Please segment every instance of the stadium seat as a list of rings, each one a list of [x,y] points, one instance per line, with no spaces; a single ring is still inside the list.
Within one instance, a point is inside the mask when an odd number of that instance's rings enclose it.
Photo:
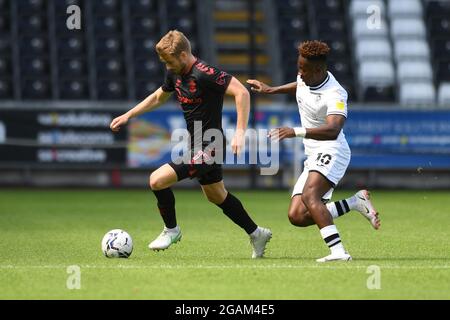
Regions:
[[[358,76],[360,84],[364,87],[370,85],[379,85],[388,86],[394,84],[395,77],[394,68],[392,62],[388,61],[363,61],[360,65],[358,72]]]
[[[447,59],[438,61],[436,65],[436,78],[438,82],[446,81],[450,81],[450,61],[448,57]]]
[[[400,83],[400,102],[402,106],[412,107],[413,106],[432,106],[435,102],[435,88],[431,82],[425,82],[421,83]]]
[[[391,21],[391,34],[394,39],[424,39],[426,35],[426,31],[424,23],[421,18],[397,18],[392,20]]]
[[[428,61],[399,61],[397,67],[397,72],[398,78],[400,83],[404,82],[423,81],[432,81],[433,77],[432,69]]]
[[[11,40],[9,36],[0,35],[0,54],[4,55],[8,54],[8,56],[11,52]]]
[[[10,24],[9,17],[6,15],[0,15],[0,33],[6,34],[6,33],[10,32]]]
[[[168,10],[169,12],[186,11],[191,11],[193,6],[193,4],[192,0],[170,0],[172,1],[168,1]]]
[[[26,58],[21,61],[21,73],[22,73],[28,76],[30,75],[34,76],[38,76],[40,75],[44,76],[49,74],[49,67],[47,59],[46,59],[42,57],[29,57],[31,58]]]
[[[147,57],[150,55],[154,55],[155,53],[155,47],[157,42],[156,38],[150,37],[135,37],[137,38],[133,38],[133,43],[132,41],[134,53],[136,57]]]
[[[71,58],[59,60],[58,69],[61,78],[62,77],[73,77],[82,76],[86,74],[87,74],[86,60],[76,57]]]
[[[317,25],[319,37],[322,38],[327,35],[332,34],[338,35],[343,34],[345,34],[345,24],[344,20],[338,17],[339,18],[334,18],[320,19],[318,20]]]
[[[23,16],[22,15],[19,19],[19,33],[22,34],[45,34],[47,31],[47,20],[45,16],[36,14],[35,15]]]
[[[83,7],[84,3],[82,0],[58,0],[54,2],[56,14],[63,13],[64,16],[66,13],[67,8],[72,5],[76,5],[80,7],[81,8]]]
[[[122,42],[120,38],[116,36],[110,35],[112,36],[104,37],[99,37],[95,39],[96,49],[97,55],[103,55],[101,56],[110,55],[117,55],[121,53],[122,51]]]
[[[380,27],[369,27],[367,18],[359,18],[353,21],[353,37],[358,40],[365,38],[369,38],[373,39],[380,38],[384,39],[388,36],[388,32],[387,25],[385,20],[380,20]]]
[[[390,18],[403,17],[412,17],[421,18],[423,13],[423,9],[420,0],[388,0],[387,3],[388,13]]]
[[[0,78],[0,99],[8,99],[12,98],[12,93],[11,80],[2,78]]]
[[[440,16],[445,17],[449,17],[450,15],[450,3],[449,1],[441,0],[427,0],[426,2],[425,0],[426,10],[426,16],[429,17],[438,17]]]
[[[22,93],[22,97],[25,99],[50,99],[50,89],[49,80],[46,78],[29,78],[24,80],[24,83]]]
[[[131,0],[133,1],[129,1],[130,6],[130,10],[132,15],[137,14],[149,14],[153,12],[156,12],[156,8],[157,0]]]
[[[87,81],[78,79],[72,79],[70,80],[63,80],[60,89],[60,98],[65,99],[87,99],[89,98]]]
[[[47,1],[45,0],[11,0],[13,1],[17,1],[17,5],[19,12],[24,13],[29,13],[44,12],[46,8]]]
[[[64,56],[75,56],[79,55],[83,53],[85,49],[85,44],[83,40],[83,38],[76,36],[70,36],[72,37],[63,38],[59,40],[58,45],[59,46],[58,51],[59,55]]]
[[[96,17],[95,24],[95,31],[97,35],[108,34],[115,35],[120,34],[121,30],[121,20],[119,16],[107,15],[109,16],[102,16]]]
[[[2,77],[11,75],[11,62],[9,58],[0,56],[0,75],[2,75]]]
[[[368,15],[372,13],[373,13],[373,8],[377,8],[375,9],[378,10],[381,17],[384,17],[386,11],[385,4],[383,0],[352,0],[350,4],[350,8],[349,10],[350,16],[354,19],[360,17],[367,19]],[[370,9],[369,13],[368,14],[368,9]]]
[[[133,36],[134,35],[141,35],[152,34],[156,33],[159,26],[159,23],[157,18],[151,16],[145,15],[147,16],[135,16],[133,19],[131,28]]]
[[[394,86],[392,85],[370,85],[366,87],[365,87],[362,94],[362,100],[365,102],[377,103],[384,102],[391,102],[395,100],[394,90]]]
[[[437,38],[433,39],[432,46],[432,47],[434,58],[438,59],[442,59],[450,56],[450,32],[449,35],[448,39],[441,39]]]
[[[306,8],[306,4],[307,0],[287,0],[285,1],[277,1],[277,5],[280,13],[283,14],[292,14],[296,15],[305,13]]]
[[[449,108],[450,110],[450,82],[444,82],[439,85],[438,92],[438,105],[441,107]]]
[[[104,77],[115,76],[113,77],[122,76],[124,73],[124,68],[123,63],[120,56],[117,57],[105,58],[103,58],[97,59],[97,71],[98,77]]]
[[[152,59],[147,58],[143,59],[137,59],[136,61],[136,65],[141,67],[135,69],[135,71],[136,77],[140,78],[153,77],[159,74],[162,74],[163,72],[161,63],[155,59]]]
[[[189,34],[195,31],[195,18],[191,16],[183,16],[181,17],[173,17],[169,20],[168,25],[169,25],[169,29],[176,29],[184,33],[189,39]]]
[[[122,100],[126,98],[126,85],[123,80],[113,79],[100,79],[98,85],[98,98],[102,100]]]
[[[357,61],[376,60],[392,60],[392,51],[390,43],[387,39],[373,39],[375,40],[367,39],[363,39],[363,40],[356,42],[355,53]]]
[[[161,78],[161,82],[159,82],[152,80],[142,80],[137,82],[137,89],[136,98],[139,99],[143,99],[149,95],[162,85],[162,80]]]
[[[429,61],[430,56],[429,47],[427,43],[423,40],[398,40],[394,42],[394,49],[395,57],[396,61],[407,60],[420,60],[424,59]]]
[[[111,14],[119,14],[121,9],[121,4],[122,0],[94,0],[96,1],[92,1],[93,5],[93,11],[96,15]]]
[[[449,34],[450,32],[450,17],[446,16],[448,17],[439,17],[431,18],[428,23],[430,35]]]

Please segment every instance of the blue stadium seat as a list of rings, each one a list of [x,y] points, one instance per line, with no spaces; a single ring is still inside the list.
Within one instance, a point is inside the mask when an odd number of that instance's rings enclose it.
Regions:
[[[40,12],[45,13],[47,2],[46,0],[11,0],[17,2],[17,4],[19,12],[24,13],[35,13]]]
[[[150,55],[155,54],[155,46],[158,40],[154,37],[137,37],[133,39],[133,45],[134,55],[137,57],[147,57]]]
[[[162,78],[159,83],[157,80],[156,82],[154,78],[152,82],[152,80],[142,80],[137,82],[136,99],[140,100],[143,99],[149,95],[157,89],[162,85]]]
[[[153,13],[157,12],[157,0],[129,0],[131,14],[146,14]]]
[[[63,38],[59,40],[58,45],[58,53],[62,56],[76,56],[82,54],[85,50],[85,43],[83,38],[79,36],[70,36],[72,37]]]
[[[135,16],[132,20],[132,24],[131,28],[133,36],[134,35],[145,35],[149,34],[156,33],[159,27],[159,22],[157,18],[156,17],[145,15],[147,16]]]
[[[45,16],[36,14],[35,15],[23,16],[22,15],[19,19],[19,33],[22,34],[40,34],[38,33],[45,34],[47,31],[47,20]]]
[[[8,76],[11,75],[12,70],[11,69],[11,63],[10,58],[0,56],[0,75],[4,76]]]
[[[295,14],[304,13],[306,9],[306,1],[308,0],[285,0],[283,1],[276,1],[276,6],[277,4],[280,13],[285,14]]]
[[[172,0],[167,2],[169,12],[173,12],[178,13],[184,11],[192,11],[193,7],[193,1],[191,0]]]
[[[450,34],[450,17],[448,16],[449,17],[444,17],[432,18],[428,21],[429,31],[431,35],[431,36],[443,34]]]
[[[60,77],[74,77],[86,75],[87,73],[86,61],[84,59],[77,57],[72,57],[74,58],[65,59],[61,59],[58,64],[58,69]]]
[[[168,25],[169,25],[169,29],[176,29],[186,34],[186,35],[189,39],[189,37],[187,34],[191,33],[195,31],[195,25],[196,27],[195,19],[193,16],[189,15],[185,15],[183,16],[177,17],[173,17],[169,20]]]
[[[67,100],[76,99],[89,99],[88,85],[86,80],[80,79],[71,79],[69,80],[63,80],[60,87],[60,97],[63,99],[69,99]]]
[[[97,59],[97,71],[98,77],[106,77],[115,76],[113,77],[122,76],[124,73],[124,66],[120,56],[116,56],[118,57],[103,58]]]
[[[6,33],[10,32],[10,20],[8,15],[3,14],[1,15],[0,16],[0,33]]]
[[[434,54],[434,58],[441,59],[445,58],[446,57],[450,57],[450,32],[449,35],[448,39],[434,39],[432,43],[433,52]]]
[[[12,93],[11,80],[7,78],[0,78],[0,99],[11,99],[12,97]]]
[[[440,0],[436,1],[431,1],[429,0],[425,2],[426,6],[426,13],[427,17],[449,17],[450,15],[450,2],[448,1],[444,1]]]
[[[126,92],[127,92],[126,88],[127,88],[125,81],[118,79],[100,79],[98,82],[98,98],[102,100],[124,100],[127,96]]]
[[[0,34],[0,54],[5,55],[9,55],[11,52],[11,40],[9,36],[4,35]]]
[[[112,36],[104,37],[99,37],[95,39],[96,49],[97,55],[116,55],[121,53],[122,51],[122,42],[120,38],[116,36],[110,35]]]
[[[44,76],[49,74],[49,67],[48,60],[44,57],[31,57],[27,58],[22,58],[21,61],[21,73],[27,76],[31,75],[32,76]]]
[[[450,60],[448,57],[444,60],[441,60],[436,63],[436,69],[435,67],[436,73],[436,79],[440,82],[446,81],[450,81]]]
[[[54,0],[55,10],[57,15],[63,15],[67,17],[66,14],[67,8],[72,5],[76,5],[80,7],[82,10],[84,3],[82,0],[56,0],[55,2]]]
[[[107,16],[100,16],[96,17],[95,22],[95,31],[96,35],[107,34],[111,34],[116,35],[121,33],[121,20],[119,16],[109,15]]]
[[[51,95],[50,94],[50,89],[49,80],[45,77],[40,78],[25,78],[23,85],[22,95],[24,99],[49,99]]]
[[[162,74],[163,72],[162,64],[156,59],[152,59],[146,58],[144,59],[139,59],[135,60],[135,73],[137,78],[140,78],[153,77],[159,74]]]
[[[121,10],[121,4],[122,0],[94,0],[96,1],[92,1],[93,5],[93,11],[95,15],[112,14],[120,14]]]

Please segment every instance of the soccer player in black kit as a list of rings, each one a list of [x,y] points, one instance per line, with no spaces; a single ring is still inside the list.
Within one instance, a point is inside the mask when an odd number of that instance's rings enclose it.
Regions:
[[[165,225],[161,234],[148,245],[151,250],[164,250],[181,239],[181,230],[177,224],[175,210],[175,197],[170,187],[177,182],[187,178],[197,178],[207,199],[218,206],[235,223],[248,233],[253,249],[252,258],[259,258],[263,256],[266,245],[272,235],[271,230],[257,226],[248,214],[239,200],[225,189],[222,176],[222,168],[221,164],[225,151],[219,147],[223,141],[222,120],[223,99],[225,94],[234,96],[237,110],[237,120],[236,133],[231,143],[232,152],[238,154],[242,148],[249,115],[250,96],[246,88],[234,77],[198,59],[192,55],[189,40],[180,32],[176,30],[171,30],[163,37],[155,47],[161,61],[165,64],[167,71],[165,81],[163,85],[143,101],[126,113],[114,119],[110,126],[113,131],[117,131],[132,118],[154,109],[164,103],[174,91],[183,112],[189,134],[191,138],[191,148],[190,161],[180,163],[176,161],[165,164],[153,172],[150,176],[149,184],[156,197],[159,210]],[[203,142],[203,135],[208,129],[219,130],[222,135],[222,141]],[[202,139],[199,149],[195,142],[198,138]],[[218,158],[221,161],[210,161]],[[223,149],[226,143],[222,143]]]

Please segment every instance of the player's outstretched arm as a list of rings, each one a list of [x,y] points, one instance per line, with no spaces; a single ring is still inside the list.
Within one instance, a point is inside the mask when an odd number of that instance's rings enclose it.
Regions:
[[[269,133],[269,137],[275,140],[280,141],[287,138],[300,137],[304,137],[309,139],[320,140],[336,140],[344,125],[346,118],[340,115],[328,115],[326,119],[326,123],[320,127],[314,128],[305,128],[301,127],[293,128],[287,127],[272,129]]]
[[[268,85],[258,80],[254,79],[250,79],[246,81],[246,82],[251,85],[250,89],[255,92],[266,94],[291,94],[295,95],[297,87],[297,82],[294,82],[275,87],[268,86]]]
[[[242,149],[245,139],[245,132],[247,128],[249,116],[250,108],[250,95],[248,91],[242,83],[233,76],[226,90],[226,94],[234,96],[236,105],[237,115],[236,133],[231,143],[232,150],[234,154],[239,154]]]
[[[163,104],[170,96],[172,92],[166,92],[159,88],[145,99],[133,108],[124,114],[114,119],[113,120],[110,125],[111,130],[115,132],[119,131],[122,126],[126,125],[129,120],[130,119],[152,110]]]

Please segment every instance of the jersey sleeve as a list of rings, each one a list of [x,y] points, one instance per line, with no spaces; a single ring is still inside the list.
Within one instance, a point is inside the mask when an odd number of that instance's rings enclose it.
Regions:
[[[224,94],[227,89],[230,82],[231,82],[232,76],[224,71],[217,69],[217,68],[201,64],[197,64],[197,68],[200,72],[200,77],[199,77],[201,84],[207,88],[215,91],[219,93]]]
[[[163,84],[161,87],[161,89],[165,92],[173,92],[175,89],[175,87],[173,79],[173,74],[170,72],[166,72],[165,79]]]
[[[347,97],[344,95],[338,94],[334,94],[327,102],[327,116],[330,115],[341,115],[347,118]]]

